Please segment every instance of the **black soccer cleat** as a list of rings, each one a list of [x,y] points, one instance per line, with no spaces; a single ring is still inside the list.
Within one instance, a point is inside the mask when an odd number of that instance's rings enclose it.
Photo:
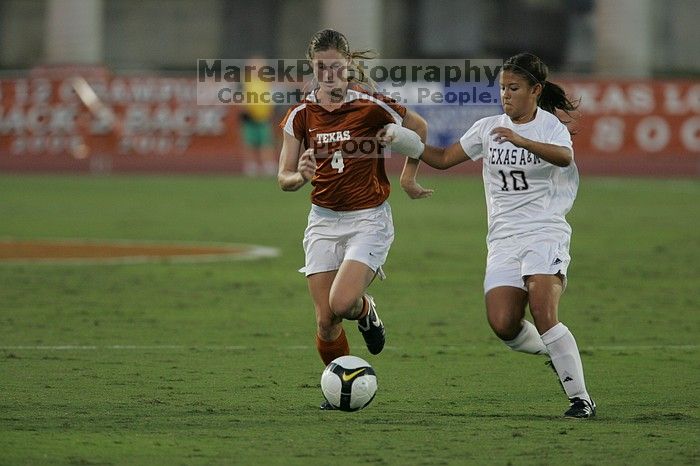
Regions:
[[[587,400],[575,397],[570,399],[571,404],[568,410],[564,413],[564,417],[571,418],[581,419],[585,419],[595,417],[596,413],[596,404],[592,399],[590,402]]]
[[[325,400],[319,405],[320,410],[336,410],[336,408],[330,403],[326,400]]]
[[[566,392],[562,382],[556,369],[552,361],[551,360],[547,360],[544,364],[550,367],[550,368],[554,373],[557,378],[557,380],[564,394],[566,394]]]
[[[358,320],[358,328],[364,339],[369,352],[374,355],[379,354],[382,350],[385,344],[385,328],[377,313],[374,299],[369,295],[364,295],[369,307],[367,315],[363,318]]]

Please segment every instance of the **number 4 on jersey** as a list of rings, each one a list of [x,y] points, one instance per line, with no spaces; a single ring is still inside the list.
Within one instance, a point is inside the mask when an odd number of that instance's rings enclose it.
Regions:
[[[344,169],[345,165],[344,164],[342,153],[339,149],[333,153],[333,157],[331,163],[331,167],[338,170],[338,173],[342,173]]]

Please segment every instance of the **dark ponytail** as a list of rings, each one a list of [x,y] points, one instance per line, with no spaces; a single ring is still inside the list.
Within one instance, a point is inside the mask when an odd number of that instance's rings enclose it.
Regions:
[[[504,63],[503,68],[504,71],[510,71],[524,77],[532,85],[540,84],[543,88],[538,101],[538,106],[547,111],[556,115],[558,110],[560,110],[573,119],[577,118],[571,113],[577,110],[580,102],[570,100],[563,89],[558,85],[547,80],[548,74],[548,67],[540,58],[530,53],[521,53],[507,59]],[[561,121],[566,124],[572,121]]]
[[[563,89],[558,85],[549,81],[545,80],[543,84],[543,89],[537,105],[551,113],[556,113],[557,109],[564,111],[567,115],[571,116],[571,112],[577,110],[579,103],[578,101],[572,102],[568,97]]]

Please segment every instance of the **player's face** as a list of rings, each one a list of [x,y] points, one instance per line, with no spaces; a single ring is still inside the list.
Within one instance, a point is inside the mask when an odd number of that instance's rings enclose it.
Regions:
[[[511,119],[515,123],[530,121],[534,115],[536,108],[541,86],[539,84],[532,86],[527,80],[519,74],[508,71],[503,71],[500,75],[500,95],[504,111]]]
[[[339,92],[344,94],[348,83],[348,60],[343,54],[338,51],[333,49],[321,51],[316,51],[312,59],[315,76],[319,83],[321,91],[329,95],[334,95]]]

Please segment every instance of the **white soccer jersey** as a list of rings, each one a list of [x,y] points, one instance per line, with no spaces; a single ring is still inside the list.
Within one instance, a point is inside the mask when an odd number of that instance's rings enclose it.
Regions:
[[[552,114],[538,107],[535,119],[525,124],[514,124],[506,114],[484,118],[476,122],[459,140],[463,149],[472,160],[483,159],[483,175],[488,217],[488,242],[518,234],[531,233],[562,233],[570,237],[571,229],[565,218],[572,206],[577,192],[579,180],[577,169],[573,161],[568,167],[558,167],[543,160],[524,149],[515,146],[508,142],[500,143],[493,141],[494,136],[489,134],[494,127],[507,127],[527,139],[571,148],[573,153],[571,138],[567,128]]]

